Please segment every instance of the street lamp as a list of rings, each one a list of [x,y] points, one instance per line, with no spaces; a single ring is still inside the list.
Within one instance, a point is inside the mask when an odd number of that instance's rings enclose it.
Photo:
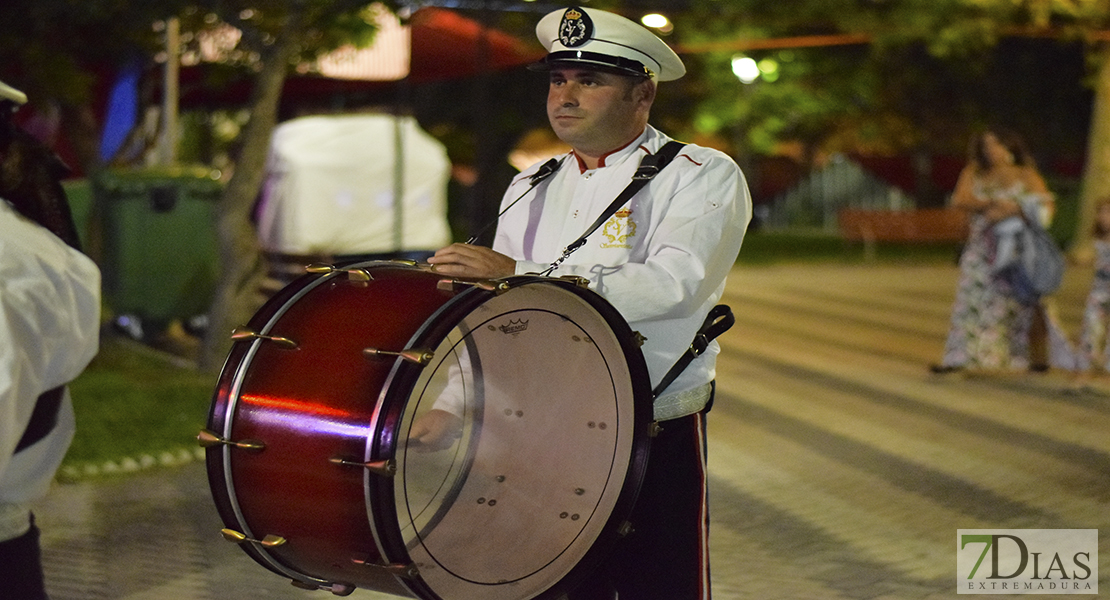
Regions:
[[[665,34],[670,33],[673,29],[673,25],[666,16],[658,13],[645,14],[641,19],[641,23],[647,27],[655,29]]]
[[[760,77],[760,70],[758,65],[754,59],[741,54],[736,54],[732,59],[731,64],[734,75],[744,84],[750,84]]]

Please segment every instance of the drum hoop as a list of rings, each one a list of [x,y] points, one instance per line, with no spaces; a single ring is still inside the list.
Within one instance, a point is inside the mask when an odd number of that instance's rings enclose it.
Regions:
[[[308,293],[340,274],[339,270],[321,274],[307,274],[294,281],[304,284],[291,294],[274,297],[259,309],[258,315],[264,314],[271,305],[276,306],[258,333],[266,336],[279,320]],[[252,364],[263,340],[255,339],[250,344],[236,368],[229,391],[220,434],[225,439],[230,438],[241,389],[248,369]],[[331,581],[312,576],[283,563],[274,555],[255,544],[242,544],[241,548],[259,563],[280,575],[319,585],[330,585]],[[222,445],[220,463],[223,473],[223,481],[227,496],[228,507],[234,515],[235,524],[243,534],[251,538],[256,537],[247,524],[238,500],[231,467],[231,447]],[[362,266],[383,266],[403,268],[408,265],[383,261],[372,261]]]
[[[611,329],[621,348],[630,374],[633,402],[633,426],[631,455],[612,509],[595,540],[566,574],[536,598],[555,598],[566,589],[566,584],[582,580],[598,556],[609,551],[616,541],[621,519],[628,519],[641,487],[650,447],[650,426],[653,419],[650,380],[645,360],[639,347],[635,345],[634,334],[627,322],[609,302],[596,293],[583,294],[574,282],[540,275],[519,275],[502,279],[508,284],[508,292],[517,287],[535,283],[555,285],[571,293],[594,309]],[[365,475],[364,480],[368,516],[374,539],[382,556],[391,561],[412,562],[401,536],[396,512],[394,483]],[[464,310],[466,315],[498,293],[473,287],[460,293],[438,308],[417,330],[410,338],[408,346],[413,347],[429,340],[442,341],[453,328],[441,318],[447,311]],[[394,418],[388,423],[383,422],[383,411],[377,411],[369,428],[374,433],[368,438],[365,459],[395,458],[401,418]],[[392,389],[396,380],[401,379],[405,392],[410,394],[423,368],[398,359],[386,379],[379,397],[378,407],[384,406],[384,394]],[[420,597],[438,597],[420,575],[411,579],[397,577],[397,581]],[[381,447],[385,427],[391,427],[389,447]],[[369,509],[384,506],[394,511],[384,516]],[[382,519],[385,531],[379,530],[378,519]],[[382,542],[388,537],[389,549]],[[416,587],[431,595],[422,594]]]

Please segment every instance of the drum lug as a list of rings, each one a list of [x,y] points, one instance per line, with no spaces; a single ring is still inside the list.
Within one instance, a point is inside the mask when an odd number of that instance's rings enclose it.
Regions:
[[[349,281],[362,282],[373,281],[373,277],[368,270],[360,268],[337,268],[331,265],[320,263],[313,263],[305,267],[306,272],[316,274],[329,274],[335,272],[339,272],[346,273]]]
[[[387,460],[363,462],[348,460],[341,457],[331,457],[328,462],[339,465],[360,467],[364,468],[377,475],[388,477],[394,476],[396,472],[396,463],[392,460]]]
[[[365,357],[373,359],[381,359],[388,356],[398,356],[404,360],[420,365],[427,365],[434,357],[434,352],[427,349],[412,348],[403,350],[399,352],[383,350],[375,348],[364,348],[362,352]]]
[[[226,528],[221,530],[222,536],[229,541],[237,544],[247,542],[256,543],[268,548],[279,546],[284,544],[288,541],[283,537],[271,534],[267,535],[261,540],[250,538],[240,532]]]
[[[283,337],[263,335],[247,327],[237,327],[232,331],[231,338],[234,341],[240,341],[257,339],[270,341],[285,349],[295,349],[299,346],[296,342],[288,338]]]
[[[411,563],[406,564],[400,563],[395,563],[384,565],[370,562],[362,559],[352,558],[351,562],[356,565],[385,570],[395,576],[407,579],[414,579],[419,576],[419,569],[415,564]]]
[[[219,436],[215,433],[206,429],[202,429],[197,436],[198,444],[205,448],[221,444],[244,450],[259,452],[265,449],[265,445],[263,442],[256,440],[233,441]]]
[[[663,428],[657,421],[653,421],[650,425],[648,434],[650,438],[654,438],[658,436],[663,430]]]
[[[449,279],[445,278],[437,281],[437,285],[436,286],[439,291],[449,294],[456,294],[459,286],[464,283],[456,279]]]
[[[647,338],[637,331],[633,331],[633,343],[635,343],[637,347],[642,347],[647,340]]]

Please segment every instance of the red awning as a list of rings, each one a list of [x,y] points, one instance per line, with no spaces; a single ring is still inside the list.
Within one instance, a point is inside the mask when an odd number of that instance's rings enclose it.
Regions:
[[[424,8],[414,13],[411,19],[411,32],[412,38],[410,79],[416,82],[443,80],[476,75],[483,72],[509,69],[539,60],[545,53],[537,41],[532,40],[528,43],[502,31],[486,27],[475,21],[464,17],[450,10],[435,8]]]

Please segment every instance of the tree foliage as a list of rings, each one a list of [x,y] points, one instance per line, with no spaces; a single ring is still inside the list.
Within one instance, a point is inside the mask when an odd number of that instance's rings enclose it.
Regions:
[[[1110,186],[1099,175],[1110,167],[1110,117],[1110,73],[1105,72],[1110,3],[1103,0],[801,0],[793,2],[758,0],[695,0],[676,26],[677,46],[686,48],[704,77],[691,123],[695,134],[716,134],[732,141],[736,154],[769,153],[784,142],[800,142],[812,157],[821,152],[849,150],[892,154],[915,152],[957,154],[975,131],[990,125],[1011,127],[1027,135],[1038,157],[1070,158],[1087,156],[1080,237],[1086,232],[1093,198],[1110,195]],[[741,86],[731,74],[729,62],[739,54],[778,65],[777,78]],[[1080,81],[1090,84],[1086,90],[1076,85]]]
[[[680,47],[711,49],[698,52],[695,58],[703,65],[706,87],[694,126],[703,131],[724,127],[744,132],[744,150],[766,154],[781,140],[798,140],[832,150],[851,148],[893,153],[923,146],[950,152],[956,145],[950,141],[987,120],[983,115],[1020,100],[1022,88],[991,90],[988,84],[1005,78],[1013,60],[1029,58],[1029,45],[1011,44],[1001,54],[998,49],[1017,34],[1031,32],[1035,22],[1016,2],[974,2],[970,0],[847,0],[777,3],[755,0],[728,2],[704,0],[682,21]],[[778,66],[774,81],[765,78],[747,86],[739,85],[728,64],[739,53]],[[1052,45],[1079,45],[1073,30],[1053,30]],[[1074,69],[1064,68],[1058,77],[1076,77]],[[1053,48],[1053,59],[1074,50]],[[1043,54],[1048,42],[1034,49]],[[1061,105],[1076,98],[1060,98]],[[1057,84],[1056,74],[1046,79]]]

